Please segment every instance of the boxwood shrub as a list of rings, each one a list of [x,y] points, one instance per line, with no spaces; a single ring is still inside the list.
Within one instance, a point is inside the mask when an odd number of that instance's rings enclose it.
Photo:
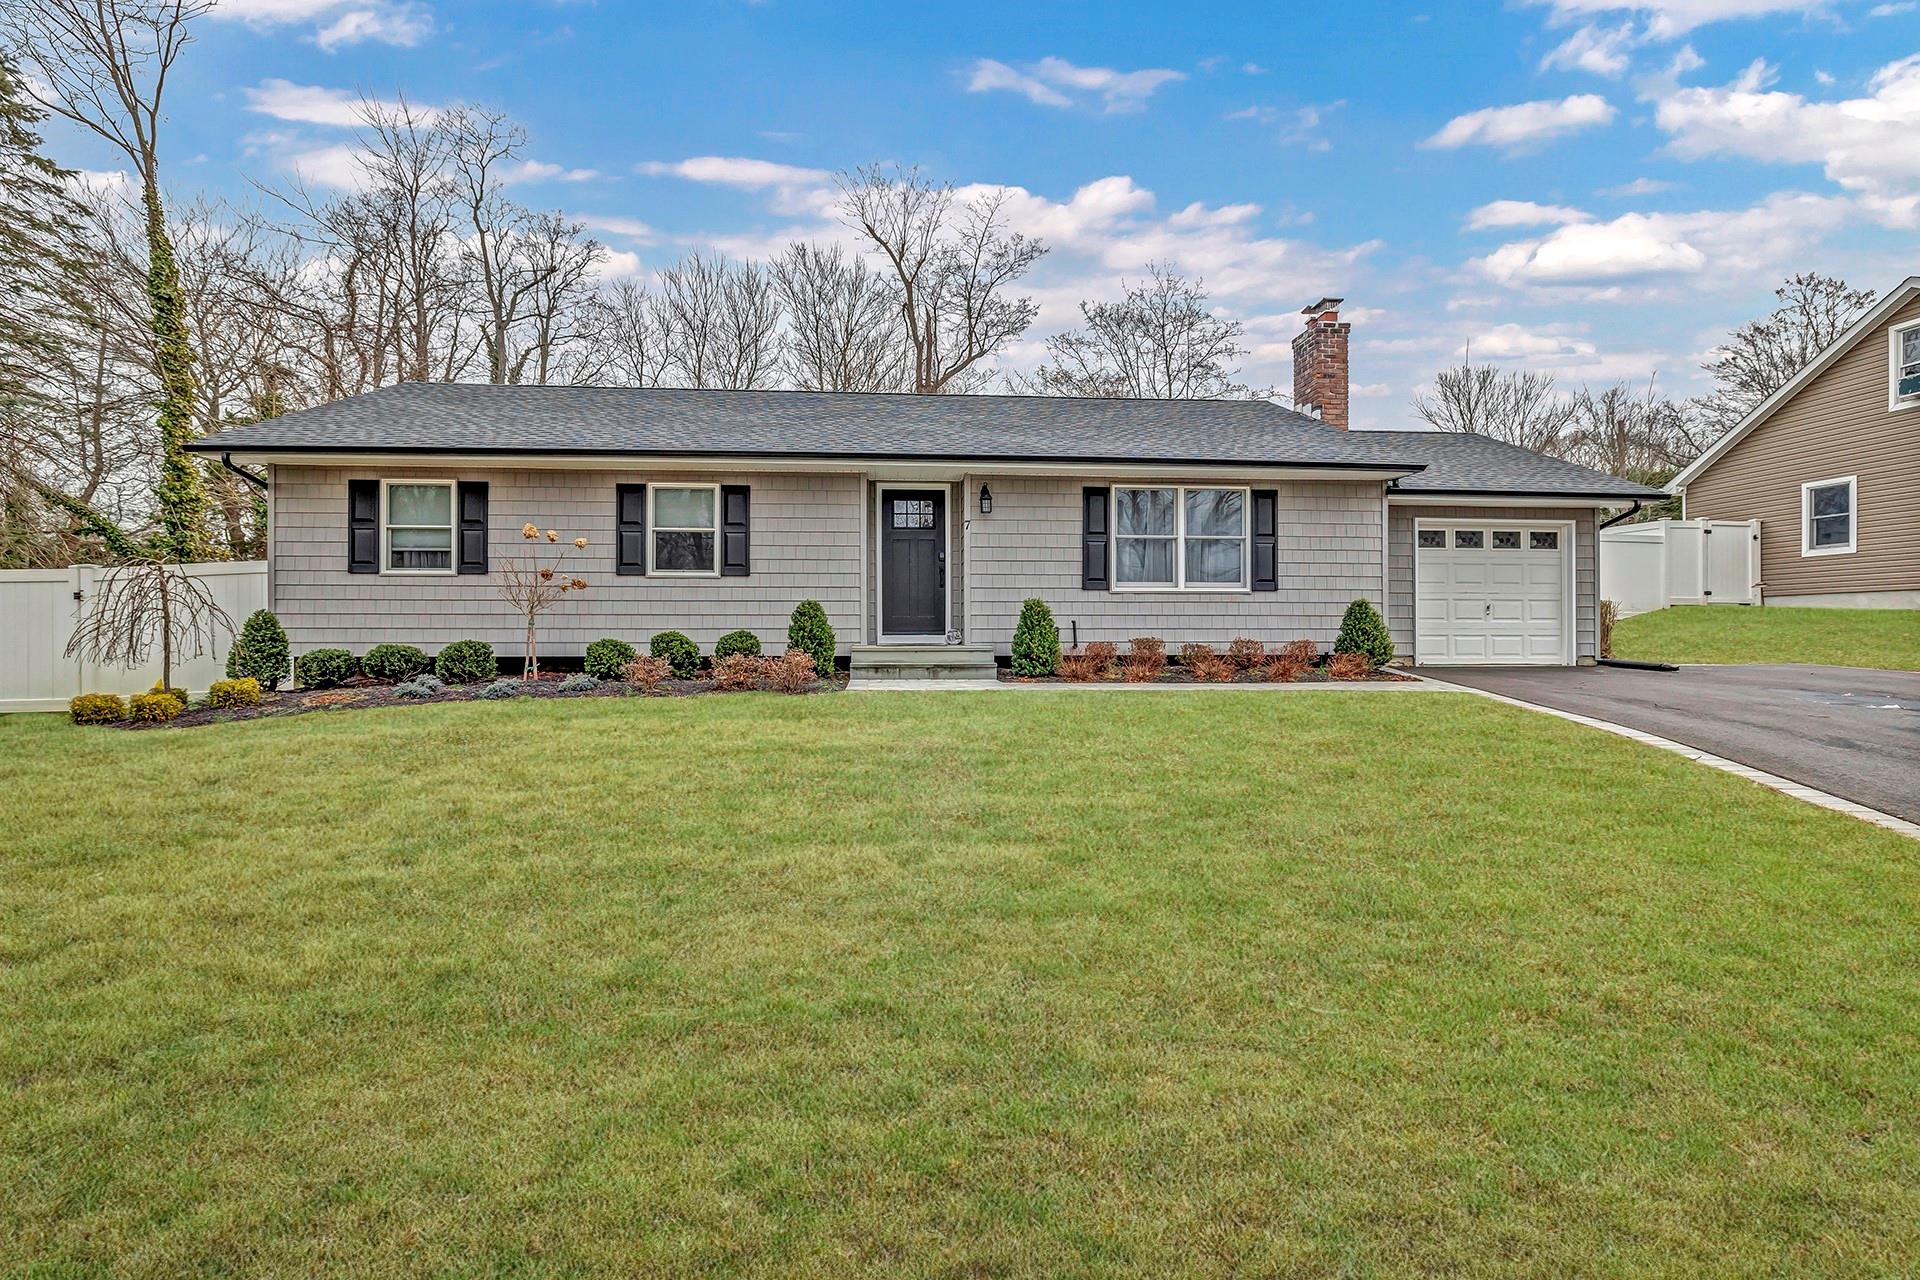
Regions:
[[[321,648],[302,654],[295,660],[294,668],[297,681],[303,688],[320,689],[336,686],[358,674],[360,667],[358,659],[348,650],[337,648]]]
[[[636,648],[626,642],[615,638],[602,638],[591,643],[586,650],[584,666],[584,672],[598,680],[616,680],[621,679],[625,666],[637,656]]]
[[[698,670],[700,659],[698,646],[686,635],[677,631],[670,631],[657,634],[650,639],[650,655],[668,662],[675,676],[682,679],[692,678]]]
[[[272,690],[288,678],[290,649],[286,633],[273,612],[262,608],[248,617],[227,656],[225,674],[229,678],[252,678],[258,681],[263,689]]]
[[[823,607],[815,600],[803,600],[792,613],[788,635],[788,649],[806,652],[813,660],[815,670],[821,678],[831,678],[833,674],[837,640]]]
[[[1386,627],[1375,607],[1366,598],[1356,598],[1346,610],[1333,650],[1334,654],[1357,653],[1366,655],[1375,667],[1383,667],[1395,657],[1393,643]]]
[[[1058,670],[1061,654],[1058,628],[1049,606],[1040,598],[1029,598],[1023,602],[1012,643],[1011,671],[1017,676],[1032,677],[1052,676]]]
[[[361,668],[367,676],[383,681],[404,682],[435,665],[425,652],[415,646],[395,643],[383,643],[373,647],[362,657]]]
[[[754,632],[744,629],[738,629],[725,634],[716,642],[713,653],[715,663],[729,656],[740,655],[750,657],[759,657],[762,652],[761,642]]]
[[[454,642],[443,648],[436,659],[435,670],[439,679],[448,684],[466,684],[494,678],[498,671],[493,648],[485,642],[469,639]]]

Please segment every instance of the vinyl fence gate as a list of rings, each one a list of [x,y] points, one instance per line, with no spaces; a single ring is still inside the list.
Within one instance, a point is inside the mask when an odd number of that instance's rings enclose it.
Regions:
[[[1756,521],[1665,520],[1617,526],[1599,532],[1599,586],[1602,598],[1614,601],[1623,617],[1675,605],[1753,605],[1761,603],[1760,523]]]
[[[64,710],[72,697],[83,692],[135,693],[148,689],[161,678],[157,644],[149,662],[139,667],[104,666],[64,656],[68,643],[100,579],[111,570],[90,564],[57,569],[0,571],[0,713]],[[267,604],[267,570],[265,561],[196,563],[183,568],[204,583],[237,630],[249,614]],[[216,631],[214,650],[197,658],[175,660],[174,683],[189,690],[202,691],[223,675],[226,654],[232,638]]]

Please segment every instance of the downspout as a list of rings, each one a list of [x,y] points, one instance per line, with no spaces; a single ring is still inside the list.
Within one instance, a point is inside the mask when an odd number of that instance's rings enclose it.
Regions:
[[[1643,507],[1642,500],[1634,499],[1631,507],[1627,510],[1607,519],[1598,526],[1598,530],[1604,530],[1624,521],[1639,513]]]
[[[230,451],[223,451],[220,455],[219,460],[222,466],[248,483],[263,493],[268,492],[269,486],[265,480],[232,462]]]
[[[1596,665],[1626,669],[1668,672],[1678,671],[1677,665],[1665,663],[1603,657],[1596,659]],[[1603,530],[1630,518],[1641,510],[1644,503],[1636,498],[1629,509],[1610,518],[1598,526],[1598,530]]]

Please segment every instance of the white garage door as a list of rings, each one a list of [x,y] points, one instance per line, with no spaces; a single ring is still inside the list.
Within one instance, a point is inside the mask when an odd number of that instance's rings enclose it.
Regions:
[[[1571,664],[1572,532],[1568,525],[1521,522],[1444,522],[1416,521],[1416,653],[1420,664]]]

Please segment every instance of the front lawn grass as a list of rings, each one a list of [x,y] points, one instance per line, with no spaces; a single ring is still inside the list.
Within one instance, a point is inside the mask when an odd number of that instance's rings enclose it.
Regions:
[[[1920,844],[1607,735],[1462,695],[1213,693],[948,693],[470,704],[138,733],[73,729],[51,718],[0,717],[0,1272],[57,1275],[1240,1276],[1913,1275],[1920,1250]]]
[[[1779,607],[1683,606],[1636,615],[1616,623],[1612,646],[1616,657],[1677,663],[1793,663],[1920,671],[1920,611],[1901,610]]]

